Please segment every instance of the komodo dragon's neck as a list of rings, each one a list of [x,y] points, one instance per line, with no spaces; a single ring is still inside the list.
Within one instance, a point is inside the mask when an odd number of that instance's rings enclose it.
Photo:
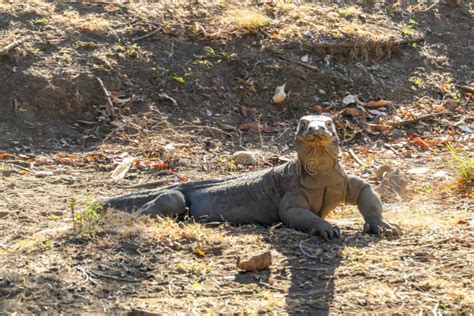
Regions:
[[[297,162],[301,171],[299,178],[300,184],[306,187],[313,188],[321,188],[343,182],[345,179],[345,173],[338,162],[339,148],[339,142],[336,135],[322,139],[318,138],[309,140],[303,137],[299,137],[297,133],[295,141],[295,149],[298,157]]]

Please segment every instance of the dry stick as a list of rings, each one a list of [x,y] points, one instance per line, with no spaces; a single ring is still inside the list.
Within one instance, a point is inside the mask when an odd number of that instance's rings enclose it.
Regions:
[[[396,122],[391,122],[385,123],[388,125],[392,127],[399,127],[411,124],[423,120],[440,116],[446,115],[449,112],[447,111],[439,113],[434,113],[420,116],[414,119],[404,121]]]
[[[319,68],[316,67],[299,61],[291,59],[281,55],[277,55],[277,57],[284,60],[289,62],[294,63],[301,66],[312,70],[317,72],[321,72]]]
[[[110,119],[113,120],[115,119],[115,114],[113,102],[112,103],[112,98],[110,93],[106,88],[103,82],[100,78],[97,77],[97,79],[103,91],[107,98],[106,108],[107,114],[108,114]]]
[[[349,153],[354,160],[362,167],[366,167],[367,166],[355,153],[352,149],[349,149]]]
[[[430,10],[437,5],[440,1],[436,1],[436,2],[421,12],[426,12]]]
[[[114,276],[101,273],[96,271],[90,270],[89,272],[97,277],[100,277],[114,280],[118,281],[136,283],[134,282],[139,282],[141,281],[137,279],[123,278]]]
[[[302,253],[306,256],[313,259],[320,259],[320,257],[319,256],[315,256],[305,251],[303,247],[303,242],[313,239],[315,237],[311,237],[311,238],[305,240],[301,240],[299,244],[299,247]]]
[[[474,93],[474,87],[468,86],[469,85],[456,84],[456,88],[457,87],[462,90],[472,93]]]
[[[31,36],[25,36],[24,38],[20,39],[9,44],[1,49],[0,50],[0,56],[3,56],[8,55],[10,50],[18,46],[24,42],[24,41],[28,40]]]
[[[132,38],[132,42],[136,42],[147,38],[152,36],[162,30],[161,26],[160,28],[157,29],[153,31],[142,36],[137,37],[133,39]]]

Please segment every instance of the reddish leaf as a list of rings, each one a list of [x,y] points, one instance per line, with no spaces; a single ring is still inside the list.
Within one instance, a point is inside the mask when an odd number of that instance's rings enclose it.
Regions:
[[[0,159],[4,159],[12,157],[12,155],[7,153],[0,153]]]
[[[417,136],[410,138],[410,142],[411,142],[415,144],[424,149],[429,149],[430,147],[424,140]]]
[[[162,170],[164,169],[168,169],[172,166],[170,164],[164,163],[158,163],[151,166],[153,167],[153,168]]]

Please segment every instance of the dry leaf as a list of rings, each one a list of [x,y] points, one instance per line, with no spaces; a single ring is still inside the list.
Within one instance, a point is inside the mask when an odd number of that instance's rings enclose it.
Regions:
[[[424,141],[424,140],[417,136],[410,138],[410,142],[414,143],[415,144],[424,149],[429,149],[430,147],[427,142]]]
[[[128,157],[123,158],[122,162],[117,166],[111,174],[112,179],[117,180],[124,178],[126,174],[132,165],[136,158],[134,157],[126,156]]]
[[[200,247],[196,247],[194,250],[195,254],[196,254],[201,257],[205,257],[205,253]]]
[[[367,107],[371,108],[386,107],[390,107],[393,103],[391,101],[383,100],[380,100],[376,101],[370,101],[367,103]]]
[[[250,130],[257,131],[261,129],[260,124],[259,124],[256,122],[252,122],[250,123],[244,123],[240,124],[239,128],[242,130]]]
[[[281,103],[286,100],[287,96],[285,89],[286,84],[283,84],[283,85],[276,87],[275,92],[272,98],[273,103],[277,104]]]
[[[357,108],[347,108],[342,111],[342,114],[353,117],[360,117],[364,116],[364,112]]]
[[[271,39],[274,40],[280,40],[281,38],[281,37],[278,33],[274,33],[271,35]]]
[[[2,159],[11,158],[12,156],[11,154],[5,153],[0,153],[0,159]]]
[[[256,271],[265,269],[269,268],[272,263],[272,258],[271,251],[267,251],[263,253],[258,255],[252,256],[248,259],[247,260],[243,260],[242,261],[240,257],[237,259],[237,268],[242,270],[249,271]]]
[[[169,169],[171,166],[170,164],[164,163],[158,163],[151,166],[153,167],[153,168],[161,170],[165,169]]]

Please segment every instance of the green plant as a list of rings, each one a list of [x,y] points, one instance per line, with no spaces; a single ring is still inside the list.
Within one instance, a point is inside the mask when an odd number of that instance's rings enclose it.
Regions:
[[[69,204],[73,218],[74,231],[80,233],[84,237],[91,237],[95,233],[95,229],[97,225],[102,218],[105,213],[105,207],[97,201],[93,201],[87,202],[84,210],[82,213],[76,214],[76,200],[72,197]]]
[[[420,86],[423,82],[423,80],[421,78],[417,77],[413,77],[409,79],[409,82],[417,86]]]
[[[50,22],[49,21],[47,18],[35,18],[37,19],[33,19],[29,21],[29,24],[33,26],[36,25],[45,25]]]
[[[177,82],[181,84],[185,84],[185,80],[184,77],[180,76],[173,76],[171,77],[170,78],[170,79]]]
[[[401,31],[403,36],[414,36],[416,32],[415,31],[415,30],[410,27],[406,26],[404,26]]]
[[[473,184],[474,180],[474,159],[466,157],[461,156],[453,146],[449,143],[447,143],[446,146],[451,154],[452,159],[455,166],[459,174],[459,179],[458,184],[462,186],[467,185]]]

